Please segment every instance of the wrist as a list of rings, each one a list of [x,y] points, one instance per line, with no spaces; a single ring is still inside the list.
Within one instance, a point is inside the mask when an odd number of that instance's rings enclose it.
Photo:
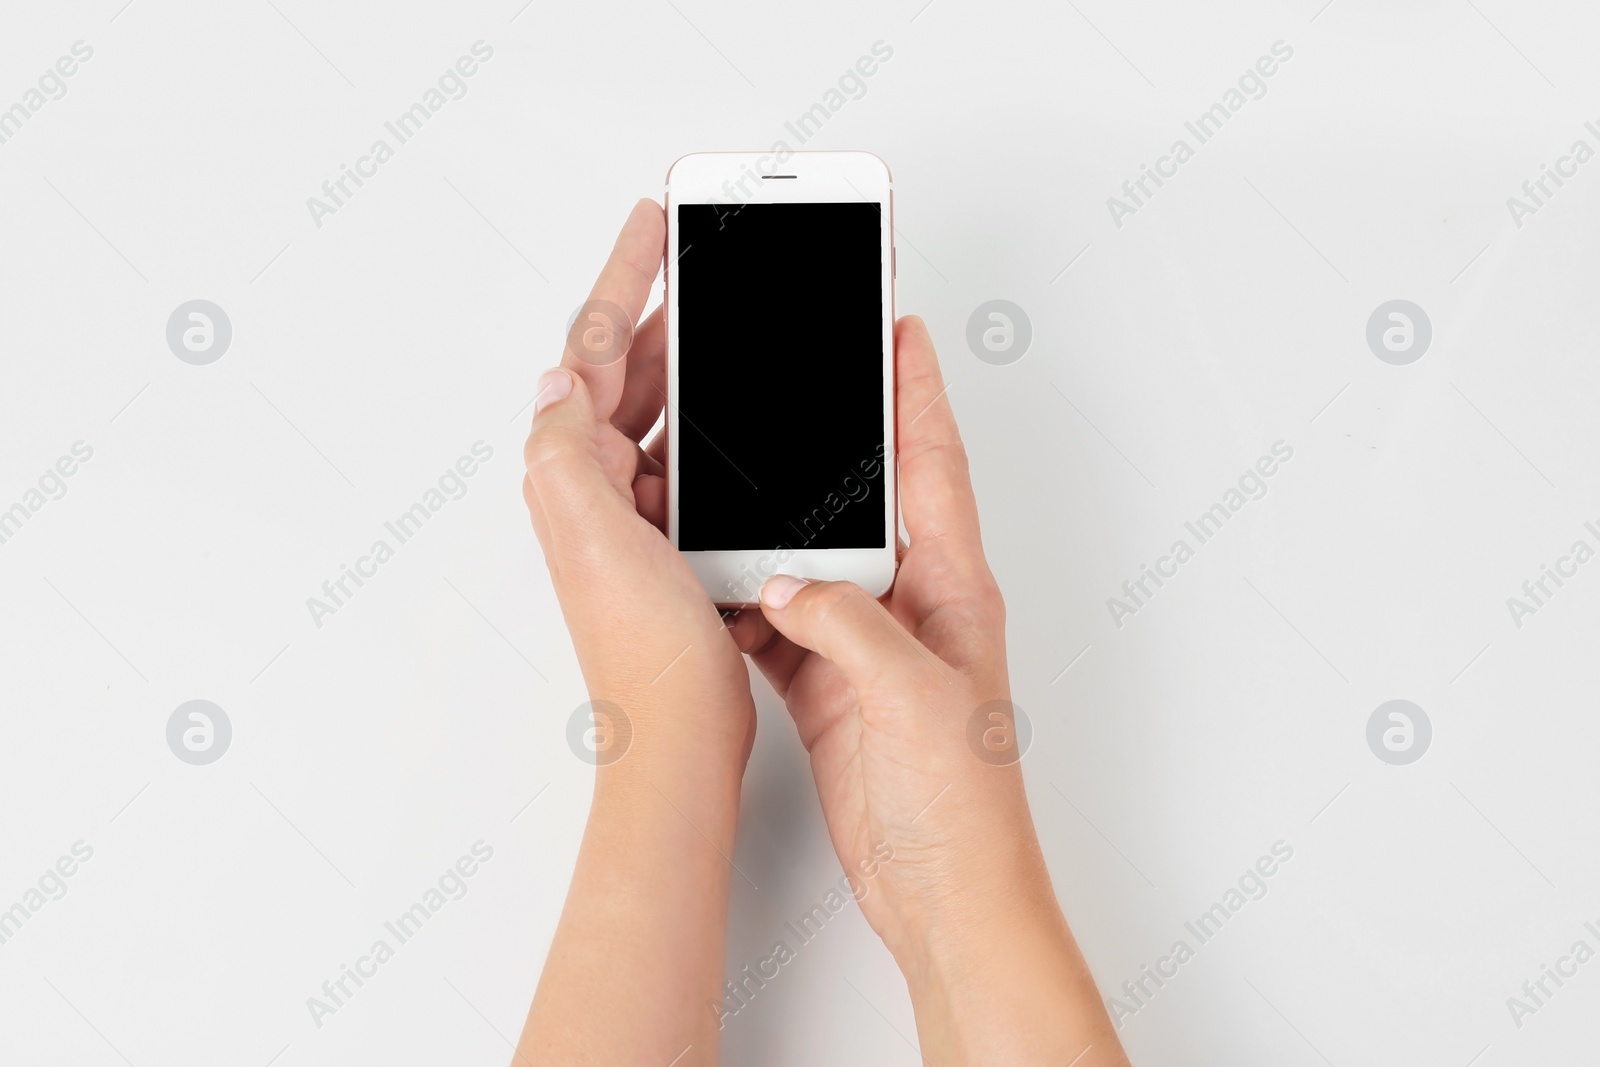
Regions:
[[[1078,1067],[1125,1063],[1096,988],[1061,912],[1029,820],[1011,821],[1008,832],[958,833],[959,849],[950,842],[921,856],[911,847],[896,849],[893,895],[885,900],[888,921],[879,928],[908,985],[924,1049],[943,1050],[938,1063],[999,1062],[1019,1065],[1068,1063],[1092,1043],[1096,1048]]]
[[[891,899],[885,901],[887,922],[880,932],[903,969],[931,967],[963,953],[969,943],[980,949],[985,937],[1008,935],[1025,922],[1060,921],[1060,913],[1019,779],[1013,784],[1005,782],[1000,789],[974,788],[971,782],[961,782],[941,804],[892,838],[896,849]]]
[[[628,841],[627,851],[656,853],[663,850],[679,857],[680,863],[691,867],[702,861],[724,875],[736,842],[740,795],[740,777],[729,772],[683,774],[675,763],[661,768],[643,759],[626,759],[597,771],[588,819],[589,827],[615,841]]]
[[[940,979],[943,975],[964,973],[997,955],[995,945],[1058,941],[1066,927],[1038,850],[1007,843],[1006,854],[968,855],[961,862],[949,864],[941,886],[896,900],[895,938],[888,946],[909,982]]]
[[[636,817],[641,812],[673,809],[707,834],[720,827],[732,827],[737,814],[742,777],[750,749],[754,724],[754,707],[730,709],[719,726],[699,726],[674,713],[673,706],[636,706],[637,710],[613,736],[613,746],[602,753],[597,749],[593,807],[598,811],[623,813],[624,817]]]
[[[722,781],[740,779],[752,747],[756,713],[747,680],[743,689],[724,690],[721,686],[700,687],[698,691],[682,692],[664,683],[654,687],[592,687],[587,720],[569,729],[568,740],[577,756],[597,767],[597,784],[611,780],[625,782],[640,775],[656,780],[707,776]]]

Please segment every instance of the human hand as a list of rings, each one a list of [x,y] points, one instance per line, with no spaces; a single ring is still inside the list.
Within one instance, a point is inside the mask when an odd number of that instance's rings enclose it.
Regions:
[[[947,896],[950,880],[975,859],[988,858],[997,835],[1010,839],[1031,828],[1019,770],[980,762],[966,743],[967,720],[981,704],[1009,698],[1004,639],[1004,604],[982,552],[976,508],[962,446],[926,327],[909,316],[895,325],[900,499],[911,544],[902,551],[893,589],[880,603],[849,582],[808,583],[780,575],[763,586],[761,612],[744,611],[731,628],[736,642],[749,653],[787,703],[812,762],[819,795],[837,853],[849,872],[885,840],[894,847],[894,860],[875,876],[876,888],[861,905],[872,926],[897,950],[916,932],[902,928]]]
[[[626,765],[668,763],[698,773],[709,767],[741,771],[753,741],[754,711],[746,665],[702,586],[663,533],[666,499],[659,436],[646,450],[639,442],[660,415],[665,399],[665,328],[659,308],[633,332],[631,348],[618,331],[596,352],[567,346],[560,366],[540,378],[532,431],[526,443],[524,495],[592,699],[617,704],[631,721],[632,737]],[[636,323],[663,259],[666,221],[660,205],[644,199],[634,207],[584,308],[602,301]]]
[[[983,553],[967,462],[927,329],[910,316],[896,325],[897,413],[901,506],[909,538],[892,591],[880,603],[850,582],[811,583],[776,575],[761,590],[761,611],[744,611],[731,630],[785,700],[809,755],[830,837],[846,871],[867,882],[860,908],[906,972],[930,1062],[1064,1063],[1093,1048],[1080,1067],[1126,1062],[1055,900],[1029,813],[1013,735],[997,754],[970,739],[993,729],[996,709],[1010,713],[1002,599]],[[893,858],[881,863],[885,843]]]
[[[715,1063],[718,1021],[705,1007],[719,997],[740,782],[752,743],[755,719],[747,666],[698,580],[662,532],[665,498],[659,438],[648,450],[639,444],[665,403],[665,334],[659,311],[640,324],[629,348],[622,335],[640,314],[664,255],[665,218],[659,205],[642,200],[633,210],[583,312],[601,304],[596,348],[586,347],[588,321],[570,339],[560,367],[541,376],[525,458],[524,494],[592,701],[613,703],[628,719],[627,748],[598,759],[594,796],[567,898],[517,1050],[518,1063]],[[614,743],[623,743],[622,722],[612,722]],[[617,1004],[626,1007],[627,1023],[618,1022]]]

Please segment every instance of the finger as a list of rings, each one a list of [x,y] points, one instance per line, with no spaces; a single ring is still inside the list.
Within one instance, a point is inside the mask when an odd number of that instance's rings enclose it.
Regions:
[[[620,493],[641,475],[663,476],[664,471],[661,463],[642,449],[639,445],[615,432],[612,428],[605,428],[596,433],[597,449],[602,467],[614,489]]]
[[[776,630],[760,611],[746,610],[736,614],[729,628],[737,647],[748,654],[785,703],[796,725],[802,744],[809,751],[820,734],[858,702],[849,682],[836,665],[792,641]]]
[[[809,753],[817,739],[860,706],[860,696],[836,665],[812,652],[802,660],[792,677],[784,699],[795,725],[800,741]]]
[[[943,665],[876,601],[852,582],[808,583],[788,575],[777,575],[767,580],[760,593],[762,613],[775,629],[797,645],[813,651],[835,664],[859,693],[897,689],[903,696],[909,681],[926,672],[944,673]]]
[[[751,654],[752,660],[781,698],[787,700],[792,691],[795,679],[804,663],[815,654],[811,651],[795,644],[782,635],[777,633],[764,650]]]
[[[610,419],[621,433],[635,441],[641,441],[656,422],[664,406],[665,380],[665,324],[662,309],[658,307],[637,329],[626,359],[625,380],[619,402]]]
[[[802,664],[812,653],[807,649],[795,644],[773,627],[760,610],[746,609],[735,613],[729,623],[729,632],[740,651],[749,655],[780,697],[787,699],[793,679]]]
[[[921,318],[907,315],[896,324],[895,337],[897,388],[897,435],[901,509],[914,547],[929,539],[945,541],[962,553],[982,560],[977,509],[964,450],[931,339]]]
[[[616,536],[624,509],[631,510],[607,475],[595,432],[596,428],[589,390],[580,376],[558,368],[540,377],[533,427],[524,449],[528,485],[543,521],[535,525],[553,569],[569,562],[604,560],[625,549]]]
[[[632,486],[636,511],[665,535],[666,531],[666,480],[658,475],[644,474],[635,479]]]
[[[633,448],[635,455],[635,477],[652,476],[659,478],[664,478],[664,466],[660,460],[635,444]]]
[[[613,249],[582,310],[599,314],[604,321],[619,313],[627,320],[614,326],[632,333],[640,318],[663,259],[665,243],[665,217],[661,206],[646,198],[635,205],[618,237]],[[608,362],[601,366],[583,344],[575,352],[571,333],[561,364],[583,378],[591,393],[593,410],[598,418],[609,420],[620,402],[626,377],[627,358],[624,353],[602,349]],[[586,323],[578,322],[574,330],[580,337]]]
[[[755,657],[766,651],[776,638],[781,637],[759,610],[732,609],[725,616],[730,635],[741,652]]]

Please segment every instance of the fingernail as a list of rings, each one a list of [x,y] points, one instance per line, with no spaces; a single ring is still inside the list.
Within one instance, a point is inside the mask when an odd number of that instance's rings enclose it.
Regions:
[[[537,415],[549,405],[570,395],[573,383],[570,374],[564,369],[556,368],[545,372],[538,380],[536,396],[534,402],[534,411]]]
[[[770,577],[763,585],[760,591],[761,602],[768,607],[779,609],[785,608],[795,595],[808,584],[804,580],[791,576],[781,574]]]

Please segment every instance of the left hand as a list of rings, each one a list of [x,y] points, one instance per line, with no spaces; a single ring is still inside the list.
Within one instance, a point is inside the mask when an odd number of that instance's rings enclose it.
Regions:
[[[592,700],[607,700],[621,707],[632,723],[631,749],[617,767],[670,765],[694,773],[709,766],[741,773],[753,742],[755,720],[747,667],[711,600],[676,548],[663,535],[666,499],[660,435],[644,450],[639,442],[661,413],[665,400],[665,325],[659,309],[636,329],[629,351],[603,366],[566,347],[560,367],[541,376],[532,430],[525,447],[524,495]],[[642,199],[633,209],[589,298],[619,307],[632,324],[638,320],[664,256],[665,217],[660,205]]]

